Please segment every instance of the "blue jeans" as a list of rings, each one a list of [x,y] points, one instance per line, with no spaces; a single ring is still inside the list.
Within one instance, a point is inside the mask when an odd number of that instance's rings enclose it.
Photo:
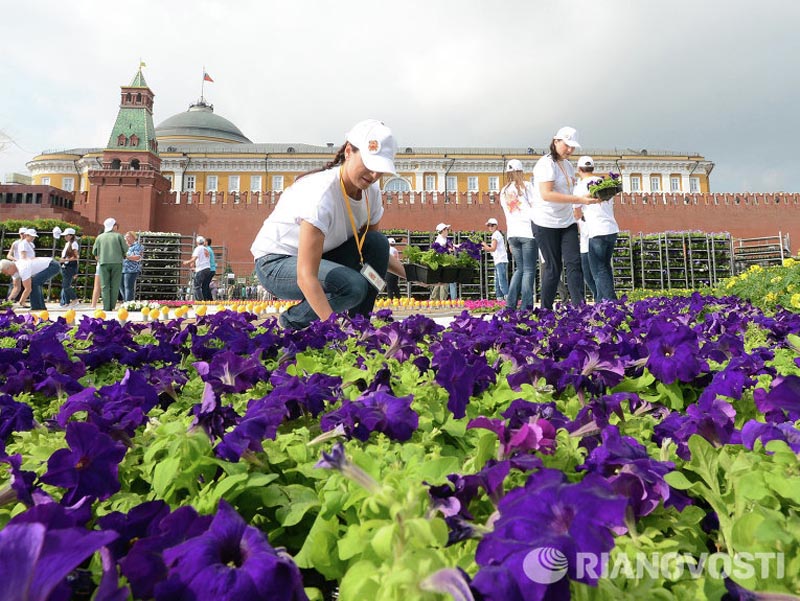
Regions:
[[[532,309],[534,302],[534,289],[538,264],[538,247],[536,238],[509,237],[508,244],[515,262],[515,269],[508,288],[507,303],[507,308],[516,310],[518,301],[521,296],[522,309]]]
[[[583,276],[585,282],[592,294],[593,299],[597,302],[597,290],[590,264],[589,257],[589,252],[585,253],[581,253],[581,264]]]
[[[209,300],[211,299],[206,296],[206,292],[210,279],[210,268],[206,268],[195,272],[193,279],[193,292],[194,300],[198,301]]]
[[[46,283],[55,275],[60,272],[60,265],[53,259],[46,269],[32,276],[31,281],[30,306],[32,310],[45,310],[46,308],[42,287]]]
[[[611,265],[618,233],[616,233],[594,237],[589,239],[589,261],[597,290],[596,300],[616,300],[617,298],[614,287],[613,273]]]
[[[497,300],[503,300],[508,294],[509,283],[508,280],[508,263],[504,262],[495,264],[495,291]]]
[[[347,311],[351,315],[367,315],[372,312],[378,292],[360,272],[360,258],[354,238],[349,238],[344,244],[323,254],[320,263],[318,277],[332,310],[337,313]],[[256,274],[263,287],[278,298],[303,301],[282,313],[281,324],[292,329],[301,329],[319,318],[304,297],[297,283],[297,256],[271,254],[256,259]],[[379,231],[368,231],[362,249],[364,259],[385,279],[389,258],[389,245],[387,237]]]
[[[60,302],[61,306],[69,304],[72,300],[77,300],[77,294],[72,286],[72,282],[77,272],[78,266],[77,261],[70,261],[63,264],[62,271],[62,288],[60,296]]]
[[[584,285],[581,264],[578,229],[577,224],[573,224],[566,228],[550,228],[534,225],[535,232],[544,263],[542,270],[541,295],[541,304],[543,308],[552,309],[558,285],[561,278],[562,264],[566,267],[567,284],[572,305],[577,306],[581,305],[585,302]]]
[[[124,272],[122,275],[122,286],[121,290],[124,301],[133,301],[135,296],[135,283],[140,272]]]
[[[449,292],[450,298],[451,300],[455,300],[457,297],[457,284],[452,282],[448,284],[449,288]]]

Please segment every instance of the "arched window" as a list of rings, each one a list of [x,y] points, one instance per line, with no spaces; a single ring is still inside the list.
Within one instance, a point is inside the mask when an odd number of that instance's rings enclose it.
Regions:
[[[111,169],[117,170],[121,169],[121,160],[116,158],[112,160],[111,165]]]
[[[131,95],[129,91],[127,94],[126,92],[126,101],[129,105],[131,102]]]
[[[137,159],[132,159],[130,162],[130,169],[133,170],[139,170],[140,168],[140,161]]]
[[[386,183],[384,187],[384,191],[389,192],[411,192],[411,187],[408,181],[400,177],[393,177]]]
[[[127,139],[125,135],[121,133],[118,137],[118,146],[123,146],[127,145]]]
[[[136,104],[141,104],[142,100],[142,96],[141,93],[137,93],[136,98]]]
[[[138,146],[139,141],[138,136],[135,135],[137,134],[132,134],[130,138],[130,145],[133,146]]]

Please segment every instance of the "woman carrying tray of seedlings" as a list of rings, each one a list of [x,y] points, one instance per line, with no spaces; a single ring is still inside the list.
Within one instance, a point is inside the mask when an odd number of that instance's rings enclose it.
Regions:
[[[280,315],[280,325],[299,330],[317,319],[326,320],[333,313],[347,311],[352,315],[369,315],[389,270],[405,278],[404,268],[397,257],[390,257],[388,238],[378,230],[384,210],[379,182],[383,174],[395,174],[394,158],[397,146],[391,130],[379,121],[371,119],[356,124],[346,135],[346,140],[332,161],[319,170],[305,174],[283,193],[274,210],[264,222],[251,247],[258,278],[263,287],[278,298],[301,301]]]

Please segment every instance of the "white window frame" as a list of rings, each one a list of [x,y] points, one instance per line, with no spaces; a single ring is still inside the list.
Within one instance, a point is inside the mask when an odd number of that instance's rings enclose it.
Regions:
[[[398,177],[393,177],[386,182],[385,183],[383,189],[384,192],[396,192],[400,193],[411,192],[412,188],[409,182],[404,178],[397,176]]]
[[[240,175],[230,175],[228,178],[228,184],[229,192],[240,192]]]
[[[50,177],[42,177],[41,181],[41,185],[47,185],[47,186],[51,185],[51,181]]]
[[[250,178],[250,188],[251,192],[261,192],[262,188],[262,175],[252,175]]]
[[[691,194],[692,193],[699,193],[700,191],[700,179],[697,177],[691,177],[689,181],[689,186]]]
[[[218,183],[218,175],[210,175],[206,177],[206,192],[215,192],[219,190]]]
[[[272,175],[272,191],[278,192],[282,192],[284,189],[284,175]]]
[[[74,192],[75,188],[75,181],[74,177],[64,177],[62,180],[62,190],[70,192]]]
[[[661,178],[658,176],[650,176],[650,192],[661,192]]]
[[[469,192],[479,192],[478,177],[476,176],[468,176],[467,181],[467,188]]]
[[[424,191],[436,191],[436,176],[434,175],[428,174],[424,176]]]
[[[499,176],[488,176],[488,186],[489,192],[499,192],[500,186],[499,184],[500,180]]]
[[[448,192],[458,192],[458,180],[457,176],[446,176],[446,187]]]
[[[641,192],[641,180],[640,176],[630,176],[630,186],[631,192]]]
[[[672,176],[670,179],[670,192],[681,192],[681,181],[680,177]]]
[[[196,175],[186,175],[184,177],[185,191],[189,191],[193,192],[196,191]]]

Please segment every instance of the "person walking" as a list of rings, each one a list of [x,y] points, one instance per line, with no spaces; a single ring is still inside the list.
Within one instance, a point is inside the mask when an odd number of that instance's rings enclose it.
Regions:
[[[278,298],[302,301],[280,314],[279,323],[284,327],[295,329],[304,328],[317,319],[326,320],[332,313],[347,311],[352,315],[369,315],[388,269],[405,278],[405,271],[398,259],[390,257],[388,238],[378,230],[384,212],[380,184],[382,175],[395,173],[394,159],[397,145],[390,129],[379,120],[369,119],[358,123],[345,135],[345,141],[332,160],[321,169],[303,175],[282,194],[274,210],[264,222],[251,247],[258,279],[263,287]]]
[[[193,286],[194,301],[201,301],[212,300],[206,296],[205,291],[207,287],[210,271],[210,254],[205,244],[205,238],[202,236],[197,236],[196,241],[196,245],[191,258],[182,263],[188,265],[194,269]]]
[[[508,258],[505,240],[502,233],[498,229],[498,221],[494,218],[489,218],[486,223],[486,227],[489,229],[491,244],[482,243],[483,250],[492,254],[495,271],[495,278],[494,282],[496,299],[501,301],[506,299],[508,292]]]
[[[564,126],[557,131],[550,143],[549,153],[539,159],[534,168],[533,218],[535,235],[544,261],[541,285],[541,303],[543,308],[552,309],[563,265],[566,269],[567,282],[571,303],[576,306],[585,303],[584,286],[581,264],[578,230],[575,220],[573,205],[591,205],[600,201],[589,196],[576,196],[573,192],[575,181],[574,168],[568,159],[576,148],[580,148],[577,131],[573,127]]]
[[[62,272],[62,287],[60,297],[60,304],[62,307],[73,306],[77,304],[77,295],[72,285],[73,280],[77,272],[79,263],[79,244],[76,239],[76,233],[74,228],[66,228],[62,234],[66,240],[60,259]]]
[[[209,252],[210,268],[206,289],[208,298],[205,300],[214,300],[215,295],[212,286],[212,284],[216,275],[217,267],[215,256],[215,253],[212,247],[212,239],[207,237],[206,238],[205,245]]]
[[[434,243],[446,249],[450,253],[454,252],[455,246],[452,241],[448,238],[451,230],[451,224],[439,223],[436,227],[436,231],[437,235],[435,239]],[[453,282],[446,284],[443,283],[434,285],[431,295],[431,299],[438,300],[446,300],[449,292],[449,296],[451,300],[455,300],[457,296],[457,284]]]
[[[387,294],[389,299],[400,298],[399,280],[399,276],[391,272],[387,272],[386,276],[387,290]],[[392,257],[399,262],[399,253],[396,247],[396,241],[394,237],[388,238],[390,258],[390,261]]]
[[[110,217],[104,221],[104,232],[97,237],[93,246],[92,253],[98,262],[104,310],[111,311],[115,308],[120,289],[122,277],[123,262],[127,252],[128,246],[123,236],[118,232],[119,226],[114,218]]]
[[[612,198],[582,208],[582,216],[584,220],[581,227],[581,232],[585,229],[588,242],[587,256],[596,291],[595,297],[596,301],[617,299],[614,285],[612,261],[619,230],[614,214],[614,200]],[[589,186],[600,182],[603,178],[594,174],[594,163],[591,156],[582,156],[578,162],[578,170],[579,180],[575,189],[575,194],[581,196],[589,195]]]
[[[125,258],[123,262],[122,277],[122,294],[124,302],[133,301],[135,296],[135,284],[138,277],[142,270],[143,246],[134,232],[128,231],[125,235],[125,240],[128,246]]]
[[[509,247],[515,264],[515,269],[508,290],[506,307],[515,311],[520,300],[522,309],[527,310],[532,309],[534,304],[534,291],[538,261],[538,250],[537,241],[533,233],[532,222],[532,207],[533,189],[531,183],[524,180],[523,166],[520,160],[513,159],[508,162],[505,172],[506,183],[500,193],[500,203],[505,215]]]
[[[25,235],[28,228],[23,226],[18,229],[19,239],[13,241],[7,253],[6,258],[11,261],[16,261],[20,259],[21,245],[25,240]],[[15,274],[9,286],[7,297],[7,299],[13,302],[17,302],[22,293],[22,288],[18,274]]]

